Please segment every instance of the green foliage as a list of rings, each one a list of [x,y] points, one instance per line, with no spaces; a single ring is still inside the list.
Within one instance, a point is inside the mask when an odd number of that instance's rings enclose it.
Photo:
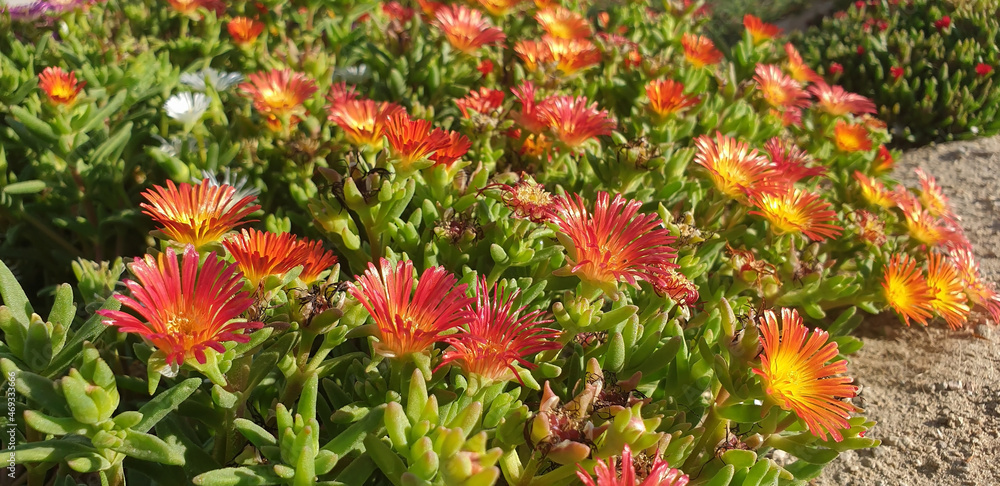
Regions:
[[[993,135],[1000,132],[1000,47],[1000,3],[991,0],[955,1],[914,0],[902,3],[894,1],[865,2],[862,9],[855,6],[824,20],[822,24],[794,37],[807,63],[818,67],[828,80],[873,99],[879,107],[879,117],[888,123],[896,141],[909,145]],[[830,71],[833,63],[842,65],[842,72]]]

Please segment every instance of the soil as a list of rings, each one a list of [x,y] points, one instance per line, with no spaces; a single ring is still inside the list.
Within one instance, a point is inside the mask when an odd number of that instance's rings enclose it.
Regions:
[[[865,415],[878,422],[867,436],[883,440],[879,448],[845,453],[827,467],[821,477],[810,483],[817,486],[850,485],[955,485],[984,486],[1000,484],[1000,364],[1000,329],[983,314],[975,314],[965,329],[951,332],[943,322],[934,322],[928,327],[905,327],[890,311],[866,320],[859,331],[865,344],[862,350],[850,357],[849,370],[863,390],[855,404],[865,409]],[[913,170],[918,167],[935,176],[951,203],[973,245],[984,279],[1000,282],[1000,246],[1000,136],[926,147],[905,153],[894,175],[909,187],[919,187]]]

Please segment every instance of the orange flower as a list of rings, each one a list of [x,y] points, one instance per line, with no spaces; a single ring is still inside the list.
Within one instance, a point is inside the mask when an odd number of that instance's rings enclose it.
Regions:
[[[964,291],[964,285],[957,268],[950,262],[946,260],[939,253],[931,253],[928,257],[927,285],[931,294],[930,307],[947,322],[951,329],[959,329],[967,322],[970,311]]]
[[[603,135],[609,135],[615,127],[615,123],[609,119],[608,111],[599,110],[596,102],[587,105],[588,100],[584,97],[557,96],[548,98],[538,106],[538,117],[556,136],[563,144],[571,149],[579,148],[583,143],[592,138]]]
[[[815,329],[810,335],[796,309],[782,308],[780,329],[776,313],[768,309],[760,319],[760,341],[763,348],[760,368],[754,368],[753,372],[760,376],[766,394],[785,410],[791,410],[805,423],[812,434],[826,441],[828,434],[832,440],[839,442],[843,440],[841,431],[849,428],[848,418],[857,408],[841,399],[857,396],[857,391],[852,378],[842,375],[847,372],[847,360],[835,360],[838,354],[838,344],[832,341],[826,331]]]
[[[537,70],[539,66],[552,62],[552,56],[547,44],[539,41],[526,40],[524,41],[518,41],[514,46],[514,50],[528,71],[533,72]]]
[[[218,241],[225,234],[240,224],[242,218],[261,208],[254,203],[256,196],[239,194],[236,187],[224,184],[216,185],[206,179],[195,186],[184,182],[178,187],[168,179],[166,189],[160,186],[155,186],[141,195],[150,203],[140,203],[144,213],[163,226],[160,230],[171,239],[181,244],[192,244],[197,249],[207,244]]]
[[[455,48],[467,54],[472,54],[484,45],[497,43],[502,41],[507,37],[501,30],[490,25],[480,12],[462,5],[455,4],[448,7],[442,7],[435,12],[436,23],[442,29],[448,42]]]
[[[854,175],[856,180],[860,183],[862,194],[864,198],[869,204],[886,208],[892,208],[895,204],[895,199],[890,191],[886,189],[882,183],[876,179],[870,179],[859,171],[855,171]]]
[[[497,17],[505,16],[513,9],[525,1],[523,0],[478,0],[478,3],[491,14]]]
[[[220,0],[168,0],[168,3],[179,13],[196,19],[200,18],[196,10],[200,7],[214,12],[218,18],[225,14],[226,10],[226,5]]]
[[[782,72],[778,66],[774,65],[757,64],[754,79],[765,100],[772,106],[779,109],[796,108],[806,108],[810,106],[810,95],[800,87],[799,83]]]
[[[573,74],[580,70],[601,63],[601,53],[589,39],[565,39],[545,35],[542,39],[551,57],[552,61],[556,63],[558,69],[566,74]]]
[[[673,468],[657,454],[654,459],[652,465],[634,464],[630,446],[625,443],[622,453],[622,461],[619,468],[614,457],[610,457],[605,461],[597,460],[594,467],[595,481],[580,464],[577,464],[577,476],[585,486],[636,486],[637,476],[637,469],[642,471],[646,478],[637,486],[686,486],[689,481],[689,477],[679,470]],[[647,475],[645,467],[650,467]],[[621,476],[617,477],[620,470]]]
[[[817,97],[820,108],[831,115],[838,116],[844,115],[848,113],[852,113],[856,115],[869,114],[873,114],[877,112],[875,105],[871,100],[863,96],[845,91],[841,86],[830,86],[823,82],[817,82],[815,85],[810,87],[809,91]]]
[[[685,33],[681,40],[686,60],[697,68],[718,64],[723,58],[723,54],[717,50],[711,40],[704,36],[696,35]]]
[[[472,90],[463,98],[455,100],[456,104],[464,117],[469,118],[473,117],[470,111],[485,115],[493,115],[501,110],[504,99],[504,92],[486,87],[483,87],[478,90]]]
[[[915,170],[921,185],[921,190],[919,198],[925,209],[934,217],[942,217],[950,220],[954,220],[955,216],[950,207],[948,199],[944,194],[940,186],[937,185],[935,178],[926,174],[920,167]]]
[[[850,124],[842,120],[837,120],[834,130],[835,134],[834,140],[838,149],[844,152],[848,152],[867,151],[871,149],[871,141],[868,136],[868,132],[864,126],[860,124]]]
[[[904,216],[910,237],[917,241],[930,247],[943,245],[950,246],[959,246],[963,239],[960,229],[947,220],[941,220],[933,217],[928,211],[918,209],[904,210]]]
[[[793,233],[801,233],[815,241],[821,241],[826,238],[834,238],[842,233],[842,228],[829,223],[837,221],[837,213],[829,208],[832,206],[818,195],[796,188],[789,188],[782,192],[776,193],[759,193],[752,196],[752,203],[758,209],[747,212],[763,217],[771,223],[772,231],[778,234]]]
[[[253,43],[256,39],[264,30],[264,24],[256,20],[245,17],[236,17],[228,22],[227,29],[234,42],[239,45],[247,45]]]
[[[535,15],[535,19],[546,33],[556,38],[571,39],[584,39],[589,37],[592,33],[590,25],[581,15],[562,6],[556,6],[549,8],[541,9]]]
[[[785,43],[785,50],[788,57],[786,67],[792,78],[801,83],[820,82],[824,79],[808,66],[804,62],[801,56],[792,43]]]
[[[413,262],[408,260],[393,264],[383,257],[378,268],[371,262],[363,276],[356,276],[356,283],[348,283],[348,291],[371,315],[379,331],[375,351],[383,356],[398,357],[425,351],[434,343],[442,340],[442,333],[460,326],[465,317],[462,309],[473,302],[465,294],[466,285],[462,284],[456,287],[457,279],[442,267],[438,266],[426,270],[420,278],[415,289],[413,284],[414,272]]]
[[[300,245],[293,234],[285,233],[275,233],[258,231],[253,229],[243,229],[240,233],[223,240],[223,244],[250,283],[251,287],[255,288],[270,276],[282,277],[289,271],[303,263],[305,248]]]
[[[710,177],[716,188],[731,198],[742,201],[746,201],[746,195],[760,184],[765,178],[769,171],[767,159],[745,143],[717,132],[715,141],[704,134],[695,139],[696,152],[695,162],[708,170]]]
[[[311,285],[317,281],[322,273],[330,268],[337,263],[338,259],[334,252],[324,249],[321,241],[314,241],[307,239],[298,240],[301,258],[300,263],[303,267],[297,278],[307,286]]]
[[[872,170],[875,175],[883,174],[891,171],[894,165],[894,160],[891,153],[884,144],[879,147],[877,154],[872,163]]]
[[[924,277],[916,265],[916,261],[906,254],[894,254],[886,267],[882,284],[886,301],[908,326],[911,318],[920,324],[927,325],[927,319],[931,317],[932,308],[931,302],[934,297]]]
[[[684,88],[684,84],[670,80],[652,80],[646,86],[646,92],[649,99],[649,108],[662,120],[686,108],[696,104],[700,101],[698,96],[683,94]]]
[[[101,309],[97,313],[103,317],[105,325],[118,327],[119,331],[138,334],[166,355],[166,364],[179,365],[192,357],[202,364],[207,362],[205,352],[209,347],[222,354],[226,349],[222,343],[230,341],[246,344],[250,337],[237,331],[263,327],[261,322],[246,322],[237,319],[253,304],[253,297],[241,291],[241,275],[234,265],[229,265],[210,253],[199,270],[199,256],[192,245],[185,248],[180,266],[174,249],[170,248],[156,257],[147,254],[143,259],[135,258],[128,269],[139,281],[125,280],[124,285],[130,290],[132,298],[116,294],[115,298],[138,314],[138,318],[123,311]]]
[[[746,14],[743,19],[743,23],[745,27],[750,34],[754,44],[758,45],[777,37],[782,34],[782,29],[772,24],[766,23],[759,18],[750,14]]]
[[[287,69],[281,70],[275,70],[267,72],[258,72],[248,76],[249,81],[239,85],[240,90],[253,99],[254,107],[264,115],[273,115],[280,118],[286,116],[301,114],[305,111],[301,104],[318,90],[315,83],[299,73],[293,72]]]
[[[423,119],[413,120],[405,112],[401,111],[391,116],[386,122],[385,133],[395,158],[395,162],[399,171],[406,171],[423,168],[431,164],[414,164],[428,159],[431,154],[450,145],[450,140],[441,129],[432,129],[432,123]]]
[[[600,288],[610,295],[615,293],[619,280],[638,288],[638,281],[642,280],[664,287],[667,269],[677,267],[673,262],[677,255],[670,245],[675,241],[656,214],[640,214],[641,201],[627,200],[618,193],[612,200],[608,192],[598,192],[593,214],[589,211],[580,195],[560,198],[554,221],[561,232],[557,235],[567,252],[568,266],[556,271],[556,275],[575,275],[585,282]]]
[[[430,155],[429,158],[436,165],[440,165],[449,168],[458,160],[466,154],[471,147],[471,141],[463,135],[454,131],[446,131],[445,138],[447,144]]]
[[[395,114],[403,112],[402,108],[394,103],[378,102],[368,99],[345,99],[330,106],[328,113],[328,119],[336,124],[344,131],[346,140],[357,147],[363,145],[375,148],[381,147],[387,119]]]
[[[493,286],[492,296],[485,276],[482,276],[475,290],[475,302],[464,310],[465,327],[444,339],[452,348],[444,352],[438,368],[456,361],[467,375],[474,374],[493,382],[507,381],[514,377],[521,381],[515,363],[532,370],[536,365],[526,360],[527,356],[543,351],[563,348],[561,343],[555,342],[559,335],[559,331],[541,326],[553,321],[539,319],[543,313],[542,309],[525,313],[526,305],[515,310],[512,305],[520,293],[520,288],[508,295],[498,286]]]
[[[67,72],[59,67],[47,67],[38,75],[39,81],[39,86],[46,94],[52,103],[64,105],[68,106],[74,104],[79,94],[87,82],[78,82],[74,72]]]
[[[970,247],[959,247],[952,250],[950,254],[950,260],[956,267],[964,289],[969,300],[973,305],[977,305],[989,312],[994,322],[1000,321],[1000,295],[994,290],[993,285],[981,279],[979,268],[972,251]]]

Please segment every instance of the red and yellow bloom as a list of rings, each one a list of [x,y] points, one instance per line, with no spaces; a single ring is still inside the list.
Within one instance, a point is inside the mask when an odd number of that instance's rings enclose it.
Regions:
[[[227,264],[210,253],[199,271],[199,254],[190,245],[185,250],[180,264],[172,247],[155,257],[147,254],[143,259],[135,258],[128,268],[138,281],[127,280],[123,283],[131,291],[132,297],[117,295],[116,299],[137,313],[138,317],[120,310],[99,310],[98,314],[106,318],[103,324],[116,326],[122,332],[138,334],[166,355],[166,363],[178,365],[191,358],[202,364],[206,363],[206,350],[210,348],[222,353],[226,351],[223,343],[230,341],[242,343],[249,341],[249,336],[236,332],[261,327],[263,323],[239,321],[239,316],[253,305],[253,297],[241,291],[241,275],[234,265]]]
[[[338,259],[334,252],[329,250],[324,249],[321,241],[314,241],[307,239],[298,240],[298,245],[300,248],[300,263],[303,267],[297,278],[307,285],[311,285],[319,279],[323,272],[329,269],[337,263]]]
[[[449,168],[457,161],[465,155],[471,147],[471,141],[465,136],[455,131],[445,131],[443,139],[446,143],[440,148],[428,157],[435,165],[442,166]]]
[[[1000,321],[1000,295],[994,290],[993,285],[982,279],[979,269],[971,248],[965,247],[960,247],[952,250],[950,254],[950,259],[957,269],[965,292],[970,302],[983,308],[990,314],[994,322]]]
[[[449,136],[439,129],[432,129],[431,122],[421,119],[413,120],[404,112],[400,111],[391,116],[387,121],[385,133],[395,159],[397,170],[404,171],[423,168],[430,164],[418,164],[418,162],[425,161],[434,153],[451,145]]]
[[[916,261],[906,254],[894,254],[886,267],[882,284],[886,301],[908,326],[911,318],[922,325],[927,325],[927,319],[931,317],[932,308],[931,303],[933,296],[921,271],[917,268]]]
[[[561,6],[555,6],[539,10],[535,15],[536,20],[544,31],[549,35],[553,37],[567,39],[584,39],[589,38],[592,32],[590,25],[584,17],[577,13]]]
[[[612,199],[607,192],[599,192],[592,214],[579,194],[560,199],[554,220],[560,231],[558,236],[568,253],[568,266],[556,272],[562,275],[575,275],[585,282],[600,288],[609,294],[613,294],[619,281],[638,287],[638,281],[642,280],[664,287],[667,269],[677,267],[673,262],[677,255],[670,245],[676,240],[661,223],[659,216],[655,214],[640,214],[641,201],[624,199],[619,193]]]
[[[436,10],[435,15],[436,23],[442,30],[447,40],[454,48],[467,54],[472,54],[485,45],[499,43],[506,38],[505,34],[499,29],[491,25],[478,10],[472,9],[463,5],[455,4],[450,6],[440,8]]]
[[[471,90],[464,98],[456,99],[455,103],[465,118],[471,118],[473,112],[485,115],[493,115],[501,110],[505,97],[503,92],[498,90],[483,87],[478,90]]]
[[[585,486],[686,486],[689,482],[689,477],[679,470],[673,468],[657,454],[647,473],[643,465],[633,463],[632,453],[629,445],[625,444],[622,451],[620,468],[613,456],[604,461],[597,460],[593,470],[597,478],[592,478],[581,465],[577,464],[577,476]],[[637,468],[645,477],[640,484],[635,483],[638,479]]]
[[[839,86],[830,86],[823,82],[818,82],[809,88],[809,92],[816,96],[820,109],[834,116],[839,116],[851,113],[856,115],[873,114],[877,112],[874,102],[863,96],[854,93],[848,92]]]
[[[272,115],[279,118],[300,114],[304,112],[303,102],[313,95],[317,90],[316,84],[302,74],[287,69],[281,70],[274,69],[268,72],[259,72],[248,75],[248,81],[239,85],[239,89],[253,100],[254,107],[264,115]]]
[[[941,188],[936,182],[935,178],[927,174],[921,168],[917,168],[916,171],[921,187],[919,198],[924,208],[934,217],[942,217],[950,220],[954,220],[955,216],[950,207],[948,199],[944,194]]]
[[[698,96],[684,94],[684,84],[670,80],[652,80],[647,84],[645,89],[649,102],[649,108],[654,113],[662,120],[691,106],[695,105],[700,101]]]
[[[545,99],[538,107],[538,117],[567,148],[574,149],[579,147],[586,141],[601,135],[609,135],[615,127],[615,123],[609,119],[609,113],[604,110],[599,110],[596,102],[588,104],[587,97],[556,96]]]
[[[525,40],[517,42],[514,46],[514,50],[523,63],[526,70],[533,72],[537,70],[539,66],[547,64],[553,61],[552,55],[547,44],[541,41]]]
[[[371,262],[364,274],[356,277],[356,282],[348,284],[348,292],[363,305],[372,317],[379,330],[378,341],[375,345],[376,352],[387,357],[399,357],[425,351],[434,343],[443,339],[442,333],[460,326],[465,316],[461,310],[473,301],[465,295],[465,283],[456,287],[457,279],[442,267],[436,266],[425,271],[414,288],[413,280],[414,274],[413,262],[408,260],[394,264],[383,258],[378,268]]]
[[[785,43],[785,50],[788,58],[785,66],[792,78],[801,83],[821,82],[823,78],[807,65],[805,63],[801,56],[792,43]]]
[[[178,187],[171,181],[167,180],[167,187],[155,186],[142,194],[149,203],[140,203],[144,213],[163,226],[160,230],[176,243],[194,245],[196,249],[213,242],[219,241],[223,236],[241,223],[241,219],[260,208],[255,202],[256,196],[239,194],[237,188],[229,185],[215,185],[207,179],[196,185],[183,183]]]
[[[403,111],[402,107],[393,103],[383,102],[378,102],[368,99],[342,99],[341,102],[332,104],[329,108],[328,119],[338,125],[343,131],[348,142],[358,146],[366,146],[377,148],[382,146],[387,120],[392,116]]]
[[[681,40],[685,58],[690,63],[698,68],[717,64],[722,60],[723,55],[707,37],[688,33],[684,33]]]
[[[227,29],[234,42],[238,45],[248,45],[254,42],[263,31],[265,26],[262,22],[246,17],[235,17],[227,23]]]
[[[791,410],[805,423],[812,434],[824,440],[828,437],[838,442],[843,440],[842,431],[849,428],[848,420],[855,407],[841,399],[857,396],[857,389],[852,378],[843,375],[847,370],[847,360],[835,360],[838,354],[838,344],[831,341],[826,331],[815,329],[810,335],[796,309],[781,308],[781,326],[773,310],[766,310],[760,320],[760,341],[763,349],[760,368],[754,368],[753,372],[760,376],[766,394],[784,410]]]
[[[755,69],[754,80],[757,84],[757,89],[761,91],[763,97],[772,107],[781,109],[798,108],[806,108],[811,104],[809,94],[801,88],[799,82],[784,74],[778,66],[769,64],[758,64]]]
[[[476,288],[475,301],[464,310],[465,326],[443,340],[453,347],[444,353],[439,367],[456,361],[466,374],[474,374],[493,382],[508,381],[512,378],[520,379],[515,363],[531,370],[537,366],[524,359],[528,356],[545,350],[560,349],[563,345],[554,341],[559,335],[559,331],[540,326],[553,321],[539,319],[543,313],[542,309],[525,313],[527,305],[515,310],[513,304],[520,292],[520,288],[508,295],[496,285],[491,294],[487,280],[483,277]]]
[[[931,294],[930,307],[945,320],[951,329],[960,329],[967,322],[970,311],[964,289],[963,282],[955,265],[937,253],[931,253],[928,257],[927,284]]]
[[[850,152],[867,151],[871,149],[872,143],[868,135],[868,131],[863,124],[850,124],[842,120],[837,120],[834,130],[834,141],[837,148],[844,152]]]
[[[869,178],[859,171],[855,171],[855,179],[859,182],[862,194],[864,198],[869,204],[886,208],[892,208],[896,203],[895,198],[891,192],[885,188],[881,181]]]
[[[302,264],[305,258],[304,254],[305,248],[301,246],[294,235],[287,233],[275,233],[258,231],[254,229],[243,229],[240,233],[227,238],[223,244],[253,288],[257,287],[269,276],[281,277],[295,267]]]
[[[590,39],[583,39],[575,38],[571,39],[561,38],[546,35],[541,39],[548,53],[549,59],[556,64],[557,68],[565,74],[572,74],[601,62],[601,53]]]
[[[834,238],[842,233],[842,227],[829,223],[837,221],[837,213],[831,209],[830,203],[822,199],[819,195],[797,188],[788,188],[780,192],[768,192],[755,194],[750,198],[756,209],[748,212],[763,217],[771,224],[771,228],[776,234],[801,233],[815,241],[821,241],[827,238]]]
[[[59,67],[47,67],[38,75],[39,81],[39,86],[47,96],[50,101],[58,105],[70,105],[74,104],[79,94],[87,82],[78,82],[76,78],[75,73],[71,71],[67,72]]]
[[[694,161],[709,171],[709,176],[716,188],[731,198],[744,201],[749,193],[763,181],[769,170],[769,165],[767,159],[745,143],[717,132],[715,141],[705,135],[700,136],[694,141],[697,151]]]
[[[743,23],[746,29],[751,36],[754,44],[758,45],[775,38],[781,35],[782,29],[772,24],[766,23],[759,18],[751,14],[746,14],[743,19]]]

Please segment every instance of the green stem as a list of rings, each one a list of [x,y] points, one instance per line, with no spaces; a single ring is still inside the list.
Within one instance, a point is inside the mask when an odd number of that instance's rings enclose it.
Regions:
[[[717,405],[713,404],[710,408],[702,425],[703,432],[701,437],[693,449],[694,453],[688,458],[683,467],[682,470],[697,470],[706,460],[705,458],[714,455],[714,448],[717,443],[725,438],[725,427],[728,423],[728,420],[721,417],[717,411]]]

